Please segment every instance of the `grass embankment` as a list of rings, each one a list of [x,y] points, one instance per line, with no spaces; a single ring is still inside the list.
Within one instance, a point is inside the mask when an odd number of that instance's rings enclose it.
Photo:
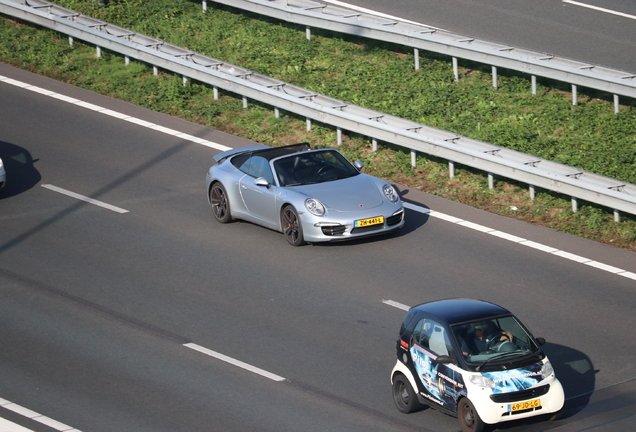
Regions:
[[[572,105],[568,85],[538,79],[538,95],[532,95],[529,77],[499,70],[499,90],[493,90],[489,66],[460,62],[460,80],[455,83],[450,58],[420,52],[421,70],[413,71],[412,49],[313,29],[311,41],[306,40],[304,28],[223,7],[209,7],[207,15],[201,12],[201,3],[178,0],[111,0],[105,8],[90,0],[58,0],[62,6],[315,91],[356,104],[631,183],[636,183],[636,110],[633,105],[623,106],[617,116],[607,95],[583,94],[580,89],[577,107]],[[152,66],[133,62],[127,67],[120,56],[102,51],[102,58],[95,58],[95,48],[76,40],[71,48],[65,35],[0,17],[0,61],[71,84],[270,145],[279,145],[301,141],[330,146],[336,145],[336,130],[314,122],[310,132],[306,132],[304,119],[284,112],[280,119],[274,117],[272,108],[252,103],[245,111],[239,96],[221,92],[220,100],[213,100],[212,88],[192,81],[182,86],[181,77],[165,73],[153,77]],[[382,142],[373,154],[368,138],[353,134],[345,135],[342,150],[349,158],[365,161],[366,172],[440,196],[494,212],[636,251],[636,217],[621,213],[621,223],[614,223],[611,210],[580,202],[577,214],[571,211],[570,198],[540,190],[532,201],[525,186],[497,178],[494,191],[488,189],[485,173],[456,165],[455,177],[449,180],[447,161],[419,155],[415,169],[410,164],[410,153]]]

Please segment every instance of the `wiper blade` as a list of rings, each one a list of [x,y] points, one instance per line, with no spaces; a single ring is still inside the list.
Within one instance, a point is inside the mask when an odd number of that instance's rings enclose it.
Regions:
[[[487,359],[479,365],[476,369],[476,371],[480,371],[482,367],[486,365],[489,361],[496,360],[506,358],[506,357],[514,355],[515,356],[519,354],[518,351],[512,351],[510,352],[501,353],[499,354],[494,356]]]

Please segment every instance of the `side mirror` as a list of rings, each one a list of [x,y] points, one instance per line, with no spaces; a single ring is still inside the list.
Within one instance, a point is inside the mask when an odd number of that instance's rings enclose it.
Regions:
[[[254,185],[268,188],[270,187],[270,183],[264,178],[263,177],[259,177],[254,181]]]
[[[356,160],[354,163],[354,165],[358,171],[361,171],[364,166],[364,163],[362,161]]]
[[[544,345],[546,342],[545,338],[539,337],[537,338],[536,339],[536,340],[540,346]]]
[[[438,364],[445,364],[452,363],[452,360],[450,356],[446,355],[441,355],[443,356],[438,356],[436,360]]]

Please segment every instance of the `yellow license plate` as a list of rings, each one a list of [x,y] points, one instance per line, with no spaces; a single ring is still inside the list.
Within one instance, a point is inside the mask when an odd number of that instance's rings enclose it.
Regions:
[[[541,407],[540,400],[541,399],[536,399],[534,400],[526,401],[517,403],[509,404],[508,407],[508,411],[511,412],[519,411]]]
[[[384,217],[382,216],[378,216],[380,217],[376,217],[359,220],[354,221],[354,227],[358,228],[363,227],[380,224],[384,224]]]

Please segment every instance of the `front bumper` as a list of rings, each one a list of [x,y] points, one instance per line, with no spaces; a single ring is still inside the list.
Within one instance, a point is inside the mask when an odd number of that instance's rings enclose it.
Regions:
[[[356,238],[378,235],[390,232],[401,228],[404,224],[404,208],[400,206],[397,210],[393,209],[390,213],[385,211],[385,214],[373,212],[368,215],[356,215],[358,219],[369,217],[384,216],[384,223],[360,228],[354,227],[354,220],[333,219],[313,217],[306,212],[301,216],[304,237],[307,242],[328,242],[350,240]]]
[[[552,376],[536,387],[517,392],[489,395],[485,389],[476,388],[468,390],[468,396],[478,413],[480,417],[485,423],[492,424],[546,414],[554,413],[560,410],[564,404],[564,392],[561,384],[557,378]],[[531,407],[517,411],[511,411],[511,405],[530,401],[540,399],[540,407],[534,408]]]

